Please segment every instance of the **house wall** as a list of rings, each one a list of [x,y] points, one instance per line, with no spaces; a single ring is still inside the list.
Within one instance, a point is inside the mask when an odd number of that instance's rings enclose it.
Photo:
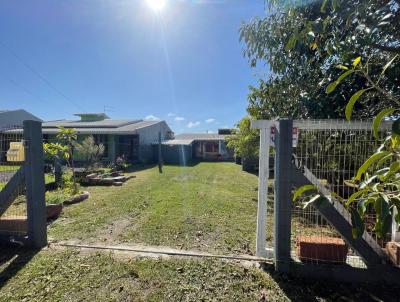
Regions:
[[[192,162],[192,146],[190,145],[167,145],[163,144],[162,147],[162,157],[163,163],[170,164],[178,164],[184,166]],[[153,147],[154,161],[158,163],[158,145],[154,143]]]
[[[159,131],[162,135],[162,140],[169,139],[168,134],[171,130],[167,124],[163,120],[161,122],[142,128],[136,130],[136,133],[139,134],[139,160],[145,162],[155,161],[154,160],[152,143],[157,142],[159,138]]]

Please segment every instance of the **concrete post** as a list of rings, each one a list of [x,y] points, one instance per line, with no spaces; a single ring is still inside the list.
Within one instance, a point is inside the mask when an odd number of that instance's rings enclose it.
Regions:
[[[292,130],[293,124],[292,120],[286,119],[282,119],[277,124],[275,131],[275,146],[276,150],[275,171],[275,180],[274,227],[274,245],[275,251],[274,255],[275,269],[279,272],[289,272],[291,257],[291,205],[292,201],[291,186],[291,177],[292,171],[291,167],[292,155]]]
[[[271,127],[260,129],[260,147],[259,162],[258,195],[257,225],[256,250],[256,255],[259,257],[265,257],[269,256],[266,249],[266,226],[267,204],[268,187],[269,167],[269,157],[270,135]]]
[[[44,163],[43,154],[42,126],[41,122],[26,120],[23,125],[24,127],[25,155],[25,170],[28,226],[28,239],[31,245],[36,248],[41,248],[47,245],[47,235],[45,195]]]

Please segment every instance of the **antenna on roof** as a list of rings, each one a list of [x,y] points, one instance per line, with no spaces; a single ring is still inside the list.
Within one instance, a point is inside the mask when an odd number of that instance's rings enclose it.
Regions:
[[[109,112],[115,112],[115,107],[111,106],[108,106],[104,105],[103,107],[103,111],[104,113]]]

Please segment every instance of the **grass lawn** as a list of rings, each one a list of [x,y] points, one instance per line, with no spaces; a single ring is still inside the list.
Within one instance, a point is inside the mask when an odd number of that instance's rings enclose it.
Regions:
[[[133,172],[136,177],[120,187],[88,187],[91,196],[87,201],[64,208],[64,214],[49,227],[49,238],[57,240],[75,239],[86,242],[119,243],[142,243],[150,245],[163,245],[177,248],[226,253],[254,253],[257,200],[257,177],[241,171],[239,166],[232,163],[200,163],[192,167],[165,166],[161,175],[156,167]]]
[[[158,259],[150,258],[133,258],[125,253],[104,251],[98,253],[75,249],[48,248],[36,253],[16,248],[0,247],[0,301],[247,301],[396,301],[399,288],[366,285],[358,286],[292,279],[274,273],[271,265],[261,269],[242,262],[175,257]],[[243,172],[234,163],[201,163],[192,167],[164,166],[164,174],[159,174],[157,168],[147,168],[131,173],[137,177],[118,187],[88,187],[91,197],[84,202],[66,207],[62,216],[49,226],[49,238],[55,240],[72,240],[77,242],[115,245],[122,244],[135,244],[156,245],[224,254],[254,254],[257,201],[257,177]]]
[[[382,286],[360,286],[291,279],[274,273],[271,267],[267,267],[263,270],[257,268],[236,263],[213,260],[181,259],[125,259],[105,253],[83,254],[73,250],[62,250],[46,249],[35,255],[19,250],[3,248],[0,257],[0,301],[197,301],[396,301],[399,289]]]
[[[18,164],[12,165],[0,164],[0,173],[6,171],[15,171],[19,169],[20,167],[20,165]]]

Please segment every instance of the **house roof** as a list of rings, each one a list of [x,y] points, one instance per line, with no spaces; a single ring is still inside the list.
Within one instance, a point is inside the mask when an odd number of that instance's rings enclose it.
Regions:
[[[22,126],[24,120],[31,120],[40,121],[42,120],[32,114],[22,109],[11,110],[7,110],[1,109],[0,112],[0,131],[4,132],[5,129],[14,129]]]
[[[46,122],[42,124],[42,130],[43,134],[58,134],[60,126],[67,128],[74,128],[78,134],[117,134],[121,135],[126,134],[135,134],[136,131],[142,128],[148,127],[160,123],[166,123],[163,121],[137,120],[121,120],[105,119],[101,121],[92,121],[94,122],[67,120],[63,120]],[[7,133],[20,132],[23,130],[21,129],[12,130],[6,131]]]
[[[191,145],[193,142],[198,141],[221,141],[225,140],[226,135],[223,135],[211,133],[183,133],[185,134],[181,134],[175,135],[175,139],[163,141],[162,144],[167,145]]]
[[[66,120],[61,120],[45,122],[42,125],[43,128],[57,128],[61,126],[67,128],[117,128],[137,123],[143,120],[123,120],[107,119],[97,121],[88,121]]]
[[[181,134],[175,135],[175,139],[180,140],[225,140],[226,135],[224,135],[213,133],[185,133]]]

